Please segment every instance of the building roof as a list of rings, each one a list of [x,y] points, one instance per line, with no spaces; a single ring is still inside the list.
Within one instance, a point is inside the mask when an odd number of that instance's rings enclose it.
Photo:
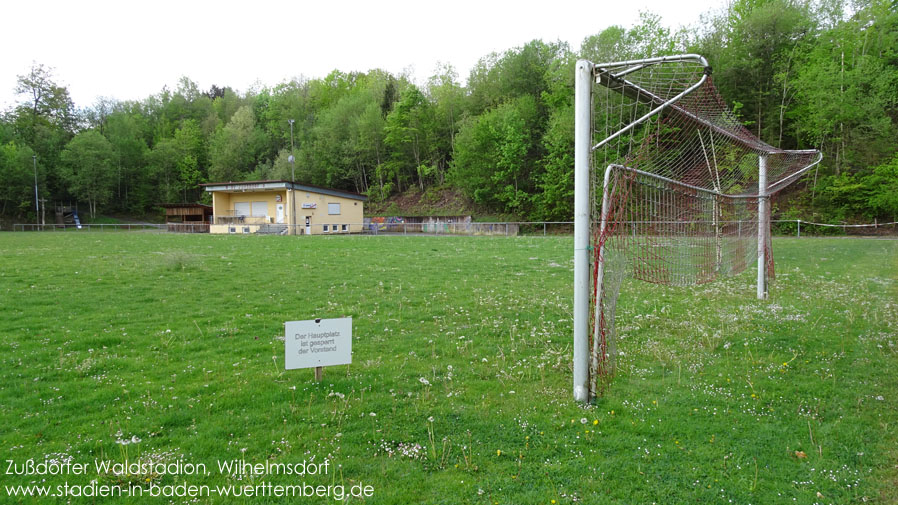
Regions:
[[[179,208],[200,208],[212,210],[212,206],[200,203],[159,203],[158,206],[164,208],[168,209]]]
[[[367,201],[367,197],[356,193],[306,184],[302,184],[285,180],[261,180],[259,181],[246,181],[210,183],[200,184],[208,192],[222,191],[223,192],[240,192],[269,191],[279,189],[291,189],[299,191],[304,191],[358,200],[363,201]]]

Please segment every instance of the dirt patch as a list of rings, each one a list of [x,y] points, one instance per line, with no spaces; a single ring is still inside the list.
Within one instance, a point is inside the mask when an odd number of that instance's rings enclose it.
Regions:
[[[439,189],[433,188],[423,192],[417,189],[412,189],[400,195],[395,196],[383,202],[366,204],[366,214],[371,215],[433,216],[462,215],[472,215],[479,214],[477,206],[458,189],[450,188]]]

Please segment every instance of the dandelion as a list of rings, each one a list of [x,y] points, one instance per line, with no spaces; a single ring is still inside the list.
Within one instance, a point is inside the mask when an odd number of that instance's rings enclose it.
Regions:
[[[419,380],[419,382],[426,386],[430,386],[430,382],[424,377],[420,377]]]
[[[597,426],[599,422],[596,418],[593,422],[594,427],[596,424]]]
[[[586,417],[580,419],[581,424],[587,424],[588,421]]]
[[[500,451],[498,448],[496,452],[497,456],[501,456],[501,449]]]
[[[432,423],[434,422],[434,418],[433,416],[429,416],[427,420],[428,420],[428,422]]]

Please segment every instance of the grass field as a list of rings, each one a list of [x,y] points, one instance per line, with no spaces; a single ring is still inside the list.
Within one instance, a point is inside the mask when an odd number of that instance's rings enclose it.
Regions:
[[[689,290],[631,282],[623,287],[618,311],[620,370],[607,394],[593,406],[581,407],[571,399],[572,240],[568,237],[500,238],[444,237],[278,237],[103,233],[4,233],[0,237],[0,452],[3,456],[1,503],[333,503],[336,498],[216,497],[23,498],[10,496],[9,486],[80,484],[137,486],[301,484],[335,486],[371,485],[374,495],[342,502],[458,504],[898,503],[898,241],[853,239],[776,239],[777,275],[769,301],[754,300],[753,272]],[[353,316],[353,365],[325,369],[324,382],[314,383],[311,369],[284,371],[283,321]],[[330,462],[325,475],[240,475],[220,471],[217,462],[237,459],[252,463]],[[206,464],[208,475],[96,472],[94,461]],[[16,466],[31,460],[90,464],[83,475],[17,475]]]

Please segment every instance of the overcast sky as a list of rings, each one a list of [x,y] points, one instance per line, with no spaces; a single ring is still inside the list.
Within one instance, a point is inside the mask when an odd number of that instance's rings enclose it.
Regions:
[[[640,10],[658,14],[669,28],[696,23],[700,15],[725,1],[669,0],[540,0],[362,1],[350,0],[215,2],[184,0],[175,1],[75,0],[30,2],[11,0],[2,6],[3,27],[0,31],[0,110],[5,110],[17,100],[14,91],[17,75],[25,75],[34,61],[53,68],[56,82],[67,87],[77,107],[90,107],[99,96],[122,100],[142,99],[159,92],[165,84],[174,89],[180,76],[188,76],[204,90],[215,84],[245,91],[255,83],[273,85],[297,76],[319,79],[333,70],[358,71],[381,68],[396,74],[406,71],[419,83],[432,75],[439,61],[454,65],[463,83],[478,59],[494,51],[501,52],[535,39],[567,41],[576,50],[584,38],[614,24],[630,27],[637,22]]]

